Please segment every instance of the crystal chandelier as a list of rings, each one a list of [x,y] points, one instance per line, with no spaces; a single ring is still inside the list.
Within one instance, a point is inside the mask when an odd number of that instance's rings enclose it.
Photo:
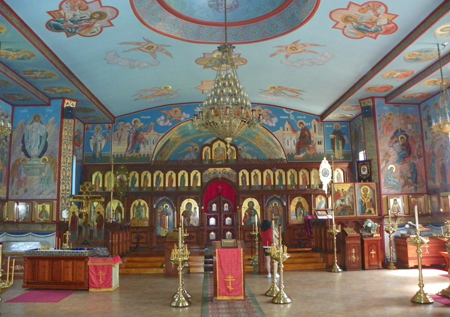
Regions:
[[[248,97],[239,81],[236,70],[236,65],[234,61],[233,52],[234,46],[227,43],[227,14],[226,1],[224,1],[225,23],[225,43],[218,47],[219,53],[215,58],[215,62],[218,64],[216,77],[213,85],[203,104],[202,109],[199,113],[194,116],[193,124],[196,129],[200,131],[208,131],[225,141],[229,150],[230,143],[248,129],[258,126],[261,121],[260,117],[252,107]]]
[[[436,110],[438,111],[438,116],[437,114],[438,121],[436,122],[433,121],[432,130],[437,133],[440,132],[448,134],[450,133],[450,112],[448,108],[450,103],[450,98],[443,75],[441,60],[441,50],[439,44],[437,44],[439,64],[440,70],[440,82],[441,96],[437,102]],[[442,44],[443,48],[449,43]]]

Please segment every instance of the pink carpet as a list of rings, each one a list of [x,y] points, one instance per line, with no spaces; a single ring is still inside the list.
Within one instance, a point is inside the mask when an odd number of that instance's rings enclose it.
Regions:
[[[450,306],[450,299],[444,296],[436,295],[431,295],[430,297],[436,302],[440,303],[446,306]]]
[[[5,303],[55,303],[59,302],[75,292],[74,291],[46,290],[31,290],[19,296],[9,300]]]

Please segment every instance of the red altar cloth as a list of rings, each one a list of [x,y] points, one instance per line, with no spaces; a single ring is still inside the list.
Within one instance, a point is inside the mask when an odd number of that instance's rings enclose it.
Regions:
[[[244,299],[245,295],[244,288],[243,254],[243,248],[233,249],[217,249],[216,252],[217,276],[217,300],[229,300]]]
[[[112,258],[107,258],[97,257],[89,258],[88,262],[89,270],[89,291],[111,291],[115,289],[119,286],[119,270],[118,266],[122,263],[120,256],[117,256]]]

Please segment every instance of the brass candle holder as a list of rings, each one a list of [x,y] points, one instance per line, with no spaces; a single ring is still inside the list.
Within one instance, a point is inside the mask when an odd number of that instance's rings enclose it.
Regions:
[[[435,301],[425,293],[423,288],[424,288],[422,269],[422,247],[426,245],[428,242],[427,240],[420,236],[420,232],[418,226],[416,226],[416,236],[412,238],[409,242],[417,248],[416,252],[417,252],[418,263],[419,279],[419,289],[416,294],[412,297],[411,301],[415,303],[424,304],[430,304]]]
[[[252,259],[251,257],[251,263],[253,267],[253,272],[254,274],[258,274],[259,272],[259,228],[256,224],[255,226],[254,224],[252,232],[249,233],[253,236],[255,236],[255,255]]]
[[[189,259],[190,252],[188,250],[187,245],[184,244],[184,238],[188,233],[183,231],[181,226],[178,230],[178,247],[175,243],[171,255],[170,261],[176,265],[177,265],[177,268],[179,280],[179,284],[177,292],[174,294],[173,299],[174,299],[171,304],[172,307],[187,307],[191,305],[189,298],[191,298],[190,294],[186,291],[184,287],[183,270],[185,264]]]
[[[279,276],[280,274],[279,281],[279,290],[277,294],[272,298],[272,303],[279,304],[286,304],[291,303],[292,300],[287,295],[284,291],[283,269],[284,265],[282,264],[291,256],[287,252],[287,247],[282,245],[281,226],[279,228],[280,240],[279,246],[272,245],[270,251],[270,255],[273,259],[279,263]],[[274,266],[274,273],[273,280],[276,281],[276,270]]]
[[[393,241],[393,234],[398,230],[398,226],[396,222],[395,223],[391,223],[391,215],[389,210],[389,221],[387,225],[384,229],[385,232],[388,233],[389,237],[389,244],[390,258],[389,265],[385,268],[390,269],[397,269],[397,268],[394,262],[394,258]]]
[[[439,237],[438,238],[445,241],[446,243],[446,248],[449,255],[450,257],[450,221],[448,220],[447,220],[442,228],[442,234],[437,236]],[[450,284],[448,287],[444,289],[437,293],[439,295],[444,296],[448,298],[450,298]],[[450,274],[450,265],[448,270],[449,276]]]
[[[71,233],[68,231],[67,230],[64,234],[64,242],[62,246],[63,251],[64,250],[67,250],[71,248],[70,239]]]
[[[2,279],[3,273],[2,275],[3,270],[1,268],[0,271],[0,303],[2,300],[1,295],[5,292],[13,285],[14,281],[15,262],[15,258],[13,257],[11,262],[11,258],[12,257],[7,257],[7,271],[6,280]],[[0,267],[2,263],[3,248],[3,246],[1,243],[0,246]],[[11,276],[10,273],[10,269],[11,267],[12,269]],[[12,268],[11,266],[11,264],[12,263]]]
[[[334,214],[333,216],[333,222],[332,229],[328,229],[330,230],[326,231],[332,235],[333,235],[333,239],[334,259],[334,264],[331,270],[331,272],[335,273],[339,273],[343,271],[342,270],[338,265],[337,256],[337,248],[336,237],[339,232],[340,234],[340,225],[339,228],[337,228],[334,222]]]

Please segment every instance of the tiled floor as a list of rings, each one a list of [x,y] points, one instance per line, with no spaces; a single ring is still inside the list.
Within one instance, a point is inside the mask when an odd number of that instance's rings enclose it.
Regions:
[[[410,300],[418,290],[418,269],[407,270],[378,270],[335,273],[320,271],[285,272],[284,280],[286,294],[292,299],[292,303],[283,305],[271,303],[271,298],[263,295],[271,286],[269,279],[261,275],[246,274],[246,282],[256,297],[266,316],[306,316],[310,317],[321,316],[390,316],[412,317],[419,316],[450,316],[450,308],[436,302],[432,304],[414,304]],[[59,303],[6,303],[6,301],[19,295],[26,291],[21,288],[21,280],[16,280],[14,286],[2,295],[1,314],[8,317],[23,316],[31,317],[38,316],[103,316],[107,317],[124,316],[129,317],[152,316],[201,316],[201,308],[203,281],[203,274],[192,274],[185,277],[186,288],[192,296],[192,305],[186,308],[172,308],[170,304],[178,286],[178,278],[166,278],[162,275],[120,275],[120,288],[112,292],[98,292],[78,291]],[[445,271],[432,269],[423,269],[425,290],[430,296],[450,285]]]

